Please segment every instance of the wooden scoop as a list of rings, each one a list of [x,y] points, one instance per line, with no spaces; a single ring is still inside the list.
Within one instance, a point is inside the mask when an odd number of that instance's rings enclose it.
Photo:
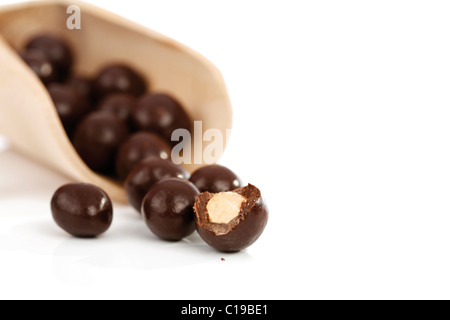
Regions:
[[[13,147],[25,155],[45,164],[77,181],[95,184],[105,190],[115,201],[125,202],[125,195],[122,187],[116,182],[92,172],[77,154],[65,132],[46,88],[22,60],[16,52],[24,47],[26,42],[35,35],[43,33],[55,34],[65,39],[73,49],[76,59],[74,73],[92,77],[104,66],[111,63],[124,63],[138,70],[146,76],[153,92],[165,92],[173,95],[182,102],[192,119],[203,121],[203,131],[212,128],[219,129],[226,138],[226,129],[231,129],[232,111],[227,91],[222,76],[215,66],[199,54],[179,43],[158,33],[87,3],[71,1],[52,1],[25,3],[0,8],[0,132],[8,137]],[[66,12],[68,5],[77,4],[81,9],[81,30],[70,30],[65,26],[69,16]],[[184,165],[189,172],[201,165]],[[203,143],[203,148],[207,148],[207,143]]]

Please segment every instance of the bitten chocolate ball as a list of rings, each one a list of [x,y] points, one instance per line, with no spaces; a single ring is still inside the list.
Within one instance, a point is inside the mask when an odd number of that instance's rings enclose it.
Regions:
[[[142,207],[142,214],[148,227],[154,234],[163,239],[170,241],[178,241],[192,234],[195,229],[194,218],[194,212],[193,208],[195,200],[199,193],[198,189],[189,181],[172,178],[163,180],[153,185],[145,197]]]
[[[171,150],[170,146],[162,139],[158,136],[154,134],[146,132],[139,132],[129,137],[121,146],[117,154],[116,163],[116,174],[121,181],[124,181],[130,173],[134,166],[142,160],[151,157],[156,157],[164,160],[168,160],[170,156]]]
[[[58,79],[58,72],[55,66],[44,52],[40,50],[28,50],[25,52],[21,53],[21,56],[24,61],[33,71],[45,85],[55,81]]]
[[[191,120],[179,102],[172,97],[164,94],[148,94],[139,99],[133,114],[133,120],[134,124],[138,129],[157,133],[167,141],[172,144],[175,144],[179,142],[171,142],[171,137],[174,130],[179,129],[191,130]]]
[[[128,129],[125,123],[117,116],[109,112],[98,111],[87,115],[79,124],[75,132],[73,140],[73,144],[80,156],[91,169],[100,173],[108,174],[113,172],[115,157],[119,147],[128,136]]]
[[[100,98],[113,93],[125,93],[136,97],[144,94],[147,88],[147,84],[144,78],[134,70],[124,65],[111,65],[100,71],[94,82],[94,85],[97,97]]]
[[[195,212],[196,229],[203,240],[212,247],[220,251],[229,252],[239,251],[248,247],[254,243],[260,236],[265,229],[268,219],[268,209],[262,197],[259,189],[252,185],[229,192],[223,192],[215,194],[207,192],[201,194],[197,197],[194,208]]]
[[[240,178],[232,171],[224,166],[218,165],[211,165],[200,168],[193,173],[190,180],[201,192],[206,192],[217,193],[222,192],[231,191],[238,188],[242,185]]]
[[[107,96],[101,100],[97,107],[97,110],[113,112],[115,114],[124,121],[131,127],[132,126],[131,115],[134,110],[136,105],[136,101],[134,97],[126,94],[117,93],[113,94]]]
[[[56,108],[58,114],[64,126],[68,132],[72,131],[74,127],[78,122],[89,110],[89,104],[85,96],[82,95],[72,87],[67,85],[57,83],[53,83],[49,85],[48,90],[51,97]]]
[[[112,203],[108,195],[102,190],[95,186],[87,184],[76,183],[63,186],[56,191],[51,201],[51,209],[53,217],[58,226],[70,234],[77,237],[95,237],[107,231],[111,225],[113,218],[113,210]]]
[[[139,212],[141,212],[141,208],[144,197],[155,183],[167,178],[171,178],[188,179],[189,173],[180,166],[176,165],[169,161],[156,158],[148,158],[137,164],[131,172],[125,183],[125,189],[129,203]]]
[[[73,56],[71,50],[67,44],[61,39],[57,37],[48,35],[40,35],[30,40],[30,41],[26,46],[27,49],[36,49],[40,50],[45,53],[58,70],[58,76],[59,80],[64,79],[69,73],[73,63]]]

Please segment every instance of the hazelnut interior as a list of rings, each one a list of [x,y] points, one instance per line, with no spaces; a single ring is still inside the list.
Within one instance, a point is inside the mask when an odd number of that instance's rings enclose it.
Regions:
[[[251,185],[229,192],[225,192],[214,194],[207,192],[200,194],[197,198],[195,206],[195,209],[197,217],[197,223],[201,226],[213,232],[217,235],[223,235],[229,233],[233,228],[246,219],[247,215],[258,201],[260,201],[261,197],[260,191],[255,187]]]
[[[242,204],[248,201],[244,197],[236,193],[232,192],[220,192],[222,193],[215,194],[209,201],[207,205],[207,210],[209,217],[210,222],[220,224],[228,224],[232,220],[238,216],[241,210]]]

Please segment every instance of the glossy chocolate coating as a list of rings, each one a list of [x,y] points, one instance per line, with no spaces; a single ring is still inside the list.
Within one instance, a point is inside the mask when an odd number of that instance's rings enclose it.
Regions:
[[[73,63],[73,56],[69,47],[63,40],[57,37],[48,35],[40,35],[30,40],[30,41],[26,46],[27,49],[37,49],[43,51],[47,55],[51,62],[55,65],[58,70],[59,79],[61,80],[65,78],[69,73]]]
[[[191,183],[186,180],[172,178],[163,180],[153,185],[145,197],[142,207],[142,214],[149,229],[156,235],[164,240],[177,241],[192,234],[195,229],[194,216],[194,212],[193,208],[195,200],[199,193],[198,189]]]
[[[200,168],[193,173],[190,180],[201,192],[206,192],[215,193],[231,191],[235,189],[240,188],[242,184],[240,178],[233,172],[229,169],[223,166],[219,165],[211,165]]]
[[[111,65],[100,71],[94,82],[94,85],[97,97],[100,98],[113,93],[125,93],[136,97],[144,94],[147,88],[147,84],[144,78],[135,71],[128,67],[123,65]]]
[[[21,53],[21,56],[24,61],[34,72],[45,85],[55,81],[58,79],[58,72],[55,66],[48,57],[43,51],[34,49],[35,50],[28,50],[25,52]]]
[[[139,212],[141,212],[142,201],[152,186],[156,183],[167,178],[171,178],[188,179],[189,173],[180,166],[174,164],[170,161],[157,158],[147,158],[136,165],[128,177],[125,183],[125,190],[130,204]]]
[[[87,115],[79,124],[75,132],[73,140],[73,145],[81,157],[92,170],[102,173],[108,174],[113,172],[116,153],[118,148],[128,136],[128,129],[125,123],[117,116],[109,112],[98,111]]]
[[[180,128],[190,130],[191,128],[191,120],[179,102],[167,95],[163,94],[148,94],[138,100],[136,108],[133,114],[133,118],[134,124],[138,129],[157,133],[167,141],[172,144],[176,144],[179,142],[171,142],[171,138],[173,131]]]
[[[170,158],[171,150],[170,146],[165,141],[155,134],[147,132],[138,132],[127,139],[121,146],[117,154],[116,163],[116,171],[118,178],[122,181],[124,181],[137,163],[144,159],[151,157],[157,157],[166,160]]]
[[[252,185],[232,191],[247,199],[246,203],[242,205],[240,215],[227,224],[218,224],[210,222],[207,210],[207,204],[214,195],[208,192],[202,193],[197,197],[194,208],[195,212],[195,216],[196,228],[201,238],[212,247],[220,251],[229,252],[233,252],[242,250],[253,244],[260,236],[266,227],[268,219],[268,209],[266,204],[261,196],[259,189]]]
[[[89,110],[89,104],[85,97],[72,87],[67,85],[57,83],[53,83],[49,85],[48,90],[51,97],[56,108],[58,114],[65,128],[70,132],[78,122]]]
[[[97,110],[107,111],[112,112],[124,121],[131,127],[132,126],[131,115],[134,110],[136,105],[136,101],[134,97],[126,94],[119,93],[115,93],[107,96],[100,101],[97,107]]]
[[[58,226],[70,234],[77,237],[95,237],[103,233],[108,230],[112,222],[113,216],[113,209],[111,200],[105,192],[99,188],[95,186],[87,184],[76,183],[63,186],[56,191],[51,201],[51,209],[53,217]]]

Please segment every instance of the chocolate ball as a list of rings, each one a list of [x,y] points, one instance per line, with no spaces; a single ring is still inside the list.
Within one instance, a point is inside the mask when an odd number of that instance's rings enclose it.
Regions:
[[[89,104],[85,96],[82,95],[72,87],[67,85],[57,83],[53,83],[49,85],[48,90],[51,97],[56,108],[58,114],[64,126],[69,133],[78,122],[89,110]]]
[[[135,96],[139,96],[145,93],[147,88],[147,84],[144,78],[135,71],[124,65],[111,65],[100,71],[94,82],[94,86],[96,91],[96,95],[100,98],[113,93],[123,93]]]
[[[21,56],[24,61],[34,72],[45,85],[55,81],[58,79],[58,71],[54,64],[53,64],[49,58],[43,51],[35,49],[31,49],[21,53]]]
[[[118,148],[128,136],[128,129],[125,123],[117,116],[109,112],[98,111],[87,115],[79,124],[75,132],[73,140],[73,144],[80,156],[91,169],[100,173],[108,174],[113,172],[116,153]]]
[[[95,237],[107,231],[112,224],[113,214],[113,210],[112,203],[108,195],[104,191],[97,187],[89,184],[76,183],[63,186],[56,191],[51,201],[51,209],[53,217],[58,226],[70,234],[77,237]]]
[[[212,247],[220,251],[229,252],[233,252],[242,250],[250,246],[260,237],[266,226],[268,219],[268,208],[262,197],[259,189],[252,185],[229,192],[223,192],[215,194],[207,192],[203,193],[198,196],[194,205],[196,228],[201,238]]]
[[[67,44],[61,39],[57,37],[48,35],[40,35],[30,40],[30,41],[26,46],[27,49],[37,49],[43,51],[48,57],[58,70],[58,75],[60,80],[64,79],[69,73],[73,63],[73,56],[71,50]]]
[[[139,129],[156,133],[172,144],[176,144],[179,142],[172,142],[171,137],[174,130],[179,129],[191,130],[191,120],[179,102],[172,97],[165,94],[148,94],[138,100],[137,105],[133,114],[133,120],[135,127]]]
[[[171,150],[170,146],[162,139],[157,135],[147,132],[138,132],[127,139],[121,146],[117,154],[116,163],[116,173],[120,181],[124,181],[128,176],[136,164],[142,160],[151,157],[156,157],[167,161],[170,158]]]
[[[93,97],[93,93],[92,82],[91,80],[85,77],[79,76],[70,76],[65,82],[65,84],[75,89],[78,93],[86,98],[88,102],[91,102]]]
[[[242,185],[240,178],[233,172],[229,169],[223,166],[219,165],[211,165],[200,168],[193,173],[190,180],[201,192],[206,192],[217,193],[222,192],[231,191],[238,188]]]
[[[132,126],[131,115],[136,105],[136,101],[134,97],[126,94],[119,93],[115,93],[107,96],[101,100],[97,107],[97,110],[113,112],[115,114],[124,121],[131,127]]]
[[[167,178],[173,178],[186,179],[189,177],[189,173],[180,166],[176,165],[170,161],[157,158],[147,158],[136,165],[128,177],[125,183],[125,189],[129,203],[139,212],[141,212],[141,208],[144,197],[155,183]]]
[[[173,178],[163,180],[153,185],[145,197],[142,207],[142,214],[149,229],[156,235],[164,240],[173,241],[178,241],[192,234],[195,229],[194,216],[194,212],[193,208],[196,198],[199,194],[198,189],[193,184],[186,180]]]

